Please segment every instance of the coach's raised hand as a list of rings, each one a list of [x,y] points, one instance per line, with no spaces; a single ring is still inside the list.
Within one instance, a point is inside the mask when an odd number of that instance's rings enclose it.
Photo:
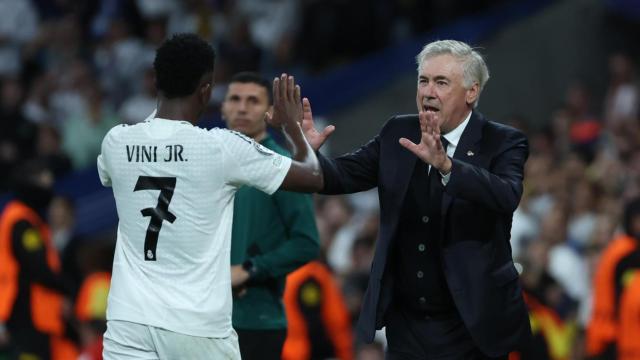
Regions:
[[[323,177],[320,165],[314,151],[305,138],[301,126],[303,112],[300,86],[295,84],[294,77],[283,73],[280,78],[275,78],[273,85],[273,114],[266,114],[266,120],[272,126],[281,128],[287,139],[292,155],[293,161],[290,170],[280,187],[287,190],[310,192],[318,191],[323,188]]]
[[[333,132],[335,130],[335,126],[331,125],[325,127],[322,132],[316,131],[312,113],[310,101],[306,98],[303,98],[302,102],[303,110],[302,121],[301,126],[305,137],[315,152],[319,149]]]

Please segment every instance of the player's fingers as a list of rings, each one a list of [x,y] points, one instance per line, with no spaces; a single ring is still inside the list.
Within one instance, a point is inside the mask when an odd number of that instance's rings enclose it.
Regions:
[[[301,100],[301,86],[296,84],[294,93],[295,99],[296,104],[298,104],[302,105]]]
[[[277,77],[275,77],[273,83],[273,90],[272,88],[273,94],[273,98],[274,104],[279,104],[281,100],[280,91],[280,79]]]
[[[287,75],[284,73],[283,73],[280,78],[280,91],[281,101],[283,101],[283,102],[287,101]]]
[[[294,77],[290,75],[289,75],[287,79],[288,84],[287,85],[287,96],[289,101],[295,101],[295,92]]]

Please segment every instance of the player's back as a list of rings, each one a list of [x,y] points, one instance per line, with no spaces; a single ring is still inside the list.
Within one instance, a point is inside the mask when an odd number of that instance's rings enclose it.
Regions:
[[[227,337],[231,330],[230,241],[234,195],[236,188],[246,182],[269,192],[276,190],[288,168],[285,158],[256,151],[250,140],[227,131],[218,129],[207,131],[181,121],[154,119],[136,125],[115,127],[105,137],[98,163],[103,184],[112,185],[119,217],[118,238],[113,269],[113,279],[109,297],[108,320],[125,320],[154,326],[194,336]],[[273,177],[268,180],[259,180],[260,176]],[[273,168],[278,168],[276,177]]]

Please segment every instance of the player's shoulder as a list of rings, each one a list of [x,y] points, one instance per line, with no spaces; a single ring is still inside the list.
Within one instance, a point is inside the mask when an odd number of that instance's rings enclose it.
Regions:
[[[240,139],[246,142],[251,143],[255,140],[237,131],[225,128],[220,128],[216,127],[209,130],[208,131],[212,136],[217,137],[223,139]]]
[[[111,137],[116,137],[123,136],[127,134],[141,129],[150,125],[150,120],[147,119],[141,122],[133,124],[128,124],[124,123],[113,126],[107,133],[104,138]]]
[[[138,125],[119,124],[112,127],[105,135],[103,139],[103,145],[111,144],[117,142],[123,138],[129,132],[130,132],[132,127]]]
[[[216,142],[221,144],[226,147],[234,147],[250,145],[255,146],[256,142],[251,138],[239,132],[230,129],[222,128],[213,128],[208,131],[209,136],[213,138]]]

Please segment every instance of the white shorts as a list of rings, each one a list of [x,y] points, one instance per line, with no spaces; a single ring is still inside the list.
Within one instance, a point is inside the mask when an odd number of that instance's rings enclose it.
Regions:
[[[103,346],[103,360],[130,359],[147,359],[176,360],[180,359],[197,360],[222,359],[237,360],[241,359],[236,331],[226,338],[211,338],[192,336],[178,333],[155,327],[129,322],[112,320],[107,322],[107,330],[104,335]]]

